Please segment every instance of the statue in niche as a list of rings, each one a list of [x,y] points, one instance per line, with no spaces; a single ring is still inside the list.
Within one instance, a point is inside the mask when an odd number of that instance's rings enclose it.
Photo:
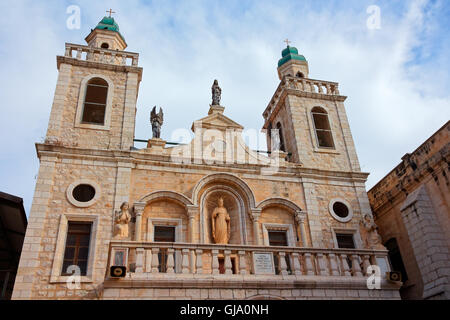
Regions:
[[[129,234],[129,227],[128,225],[131,219],[131,215],[129,212],[129,206],[128,202],[123,202],[121,206],[120,207],[120,211],[116,211],[114,220],[115,224],[114,229],[114,239],[124,239],[128,238]]]
[[[221,95],[221,89],[218,84],[218,81],[216,80],[214,80],[214,82],[212,86],[212,105],[220,105]]]
[[[380,235],[378,234],[377,230],[378,228],[372,218],[370,214],[365,214],[362,222],[360,223],[362,224],[365,236],[366,247],[368,248],[375,249],[380,249],[384,250],[385,248],[382,243],[382,239]]]
[[[158,113],[156,113],[156,107],[155,105],[151,112],[150,116],[150,120],[152,127],[152,134],[153,134],[152,138],[160,138],[161,127],[163,123],[163,112],[161,107]]]
[[[212,236],[216,244],[228,244],[230,237],[230,217],[227,210],[224,206],[224,201],[221,196],[218,200],[218,207],[215,208],[212,213]]]

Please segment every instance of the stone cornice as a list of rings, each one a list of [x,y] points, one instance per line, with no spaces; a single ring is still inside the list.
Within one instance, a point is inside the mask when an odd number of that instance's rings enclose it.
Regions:
[[[280,83],[272,97],[270,101],[263,114],[265,121],[263,129],[267,129],[269,122],[275,117],[282,105],[287,95],[293,95],[299,97],[311,98],[324,100],[335,101],[345,101],[347,97],[339,94],[338,93],[330,94],[322,92],[315,92],[302,90],[294,86],[286,84],[288,80],[294,80],[287,77],[285,77]],[[337,83],[311,79],[303,79],[309,83],[323,83],[327,85],[332,85],[337,87]],[[295,81],[302,81],[299,79],[295,79]]]
[[[277,172],[272,175],[261,175],[261,169],[266,166],[258,164],[246,164],[228,163],[211,165],[204,163],[179,164],[171,161],[170,156],[154,154],[146,154],[136,151],[87,149],[48,144],[36,143],[36,149],[38,157],[51,157],[55,159],[75,159],[80,161],[80,163],[92,163],[97,162],[110,163],[110,167],[126,166],[132,168],[137,168],[145,166],[157,167],[161,170],[168,168],[206,172],[228,172],[238,174],[252,174],[268,178],[272,177],[297,178],[309,183],[309,180],[329,180],[346,182],[351,183],[363,183],[367,180],[368,173],[324,170],[312,168],[307,168],[294,164],[288,167],[279,167]]]
[[[112,64],[94,61],[84,60],[63,56],[57,56],[57,65],[58,71],[61,64],[62,63],[70,64],[71,65],[89,68],[103,69],[104,70],[119,72],[123,72],[128,73],[126,72],[138,73],[139,82],[142,78],[143,69],[142,67],[122,65]]]

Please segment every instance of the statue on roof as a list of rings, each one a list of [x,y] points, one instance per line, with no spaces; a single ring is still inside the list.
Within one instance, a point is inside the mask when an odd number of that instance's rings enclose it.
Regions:
[[[218,84],[218,81],[216,80],[214,80],[214,82],[211,89],[212,89],[212,105],[220,105],[221,93],[221,89]]]
[[[153,134],[152,138],[160,138],[161,127],[163,123],[163,112],[161,107],[158,113],[156,113],[156,106],[154,106],[151,112],[150,116],[150,120],[152,127],[152,134]]]

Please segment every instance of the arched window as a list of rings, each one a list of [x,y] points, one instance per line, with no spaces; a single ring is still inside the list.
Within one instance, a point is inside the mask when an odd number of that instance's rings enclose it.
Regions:
[[[312,114],[317,141],[319,147],[330,148],[334,148],[334,144],[330,125],[327,112],[323,108],[319,107],[314,107],[311,112]]]
[[[278,128],[280,143],[280,150],[284,152],[286,152],[285,144],[284,142],[284,138],[282,130],[282,127],[280,122],[279,121],[276,125],[277,130]]]
[[[104,79],[98,78],[92,78],[87,84],[84,102],[82,118],[81,123],[93,124],[104,125],[107,100],[108,87],[108,83]]]
[[[297,72],[296,77],[300,78],[304,78],[303,72],[302,74],[299,70],[299,72]]]

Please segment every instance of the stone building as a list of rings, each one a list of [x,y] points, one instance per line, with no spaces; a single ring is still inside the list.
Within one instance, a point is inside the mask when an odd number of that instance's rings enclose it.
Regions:
[[[159,138],[163,114],[152,112],[153,136],[143,150],[133,147],[137,96],[143,70],[138,65],[138,54],[124,51],[127,45],[114,18],[105,17],[86,38],[87,45],[66,43],[64,56],[57,56],[58,78],[45,142],[36,144],[40,167],[13,298],[24,299],[84,298],[89,299],[172,299],[176,298],[197,299],[332,299],[399,298],[399,283],[388,282],[383,275],[389,268],[386,249],[382,246],[375,229],[365,187],[366,175],[360,169],[344,106],[345,96],[340,94],[337,83],[309,78],[308,62],[294,47],[286,46],[278,63],[279,85],[263,114],[269,150],[267,157],[247,147],[242,137],[243,127],[225,115],[225,108],[220,105],[221,89],[216,81],[212,88],[213,102],[204,118],[194,121],[191,129],[195,136],[188,145],[166,146],[166,141]],[[381,268],[381,287],[368,290],[367,276],[371,271],[371,264]]]
[[[384,244],[389,251],[392,268],[402,273],[403,285],[400,291],[402,299],[450,299],[450,206],[449,178],[450,150],[450,122],[449,121],[413,152],[407,154],[402,158],[402,162],[377,183],[368,193],[375,220]]]

